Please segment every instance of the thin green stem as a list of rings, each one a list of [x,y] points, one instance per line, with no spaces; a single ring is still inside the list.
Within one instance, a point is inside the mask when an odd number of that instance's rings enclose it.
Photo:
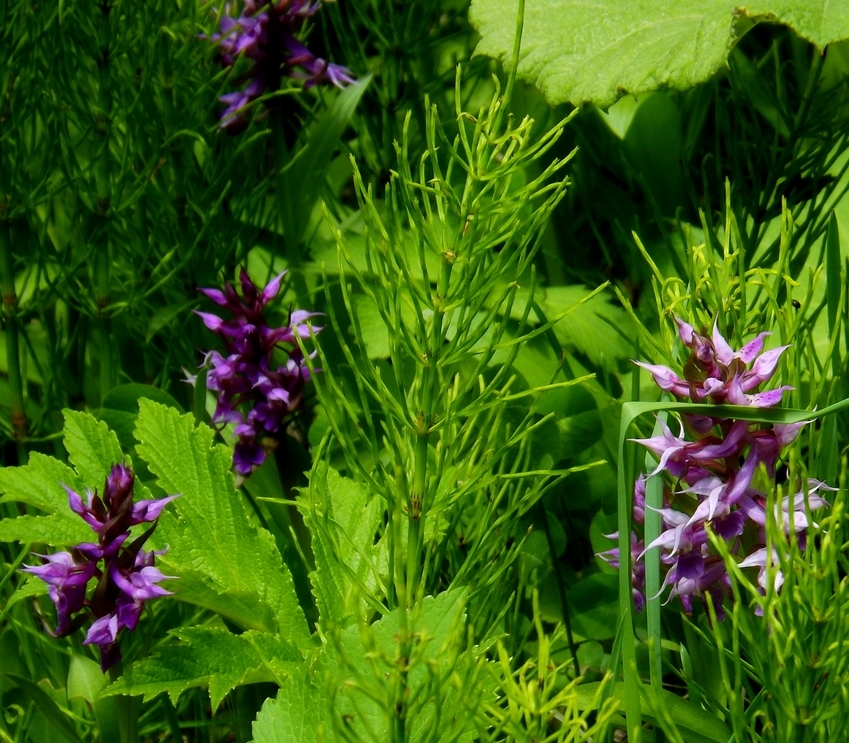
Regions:
[[[97,198],[96,207],[100,229],[97,235],[99,242],[96,249],[95,264],[95,297],[99,322],[100,368],[100,383],[101,401],[114,386],[114,371],[109,314],[106,309],[111,302],[111,279],[110,275],[111,255],[110,235],[111,223],[110,215],[112,192],[111,185],[110,148],[112,107],[110,71],[111,38],[110,21],[112,7],[109,0],[101,0],[98,5],[99,12],[100,45],[96,59],[98,70],[98,110],[96,115],[95,130],[99,138],[97,157],[93,167]]]
[[[0,225],[0,289],[3,299],[3,314],[5,321],[5,335],[12,422],[12,427],[18,446],[20,464],[26,464],[26,451],[23,446],[27,433],[27,422],[23,391],[23,380],[20,362],[19,339],[18,306],[11,248],[11,230],[8,222],[2,221]]]
[[[567,641],[572,656],[575,675],[575,679],[581,676],[580,666],[577,655],[577,647],[574,639],[565,587],[565,583],[555,547],[552,533],[548,520],[548,513],[540,500],[536,505],[538,516],[542,521],[551,559],[560,602],[563,622],[566,631]]]
[[[129,696],[122,695],[115,697],[118,714],[118,718],[120,733],[120,743],[139,743],[138,720],[138,706],[136,698]],[[122,664],[119,662],[110,668],[108,672],[110,680],[114,683],[122,674]]]

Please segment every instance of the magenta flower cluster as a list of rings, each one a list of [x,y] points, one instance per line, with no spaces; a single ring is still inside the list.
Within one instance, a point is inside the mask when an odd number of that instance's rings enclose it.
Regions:
[[[692,610],[693,598],[711,599],[720,617],[723,600],[729,594],[730,584],[723,559],[710,548],[707,527],[729,543],[730,553],[743,557],[744,543],[756,542],[741,562],[741,567],[760,567],[759,582],[764,587],[767,565],[773,563],[766,551],[767,485],[775,479],[777,462],[783,449],[793,441],[805,423],[767,426],[707,415],[685,415],[678,435],[661,423],[662,435],[636,441],[649,449],[660,461],[655,471],[636,481],[632,521],[639,525],[645,523],[645,479],[666,471],[675,481],[677,489],[666,489],[661,514],[663,529],[659,537],[646,546],[636,533],[631,534],[632,586],[635,604],[639,610],[645,604],[643,556],[651,549],[660,549],[665,578],[662,589],[671,586],[670,597],[678,596],[688,614]],[[764,352],[764,339],[770,334],[762,333],[738,351],[733,350],[714,324],[713,333],[697,333],[690,324],[677,319],[680,339],[690,352],[681,377],[668,367],[634,362],[651,373],[656,384],[681,400],[760,407],[774,406],[791,386],[759,391],[773,376],[787,345]],[[777,505],[779,521],[803,538],[809,524],[807,513],[827,505],[818,491],[832,489],[811,478],[801,492]],[[619,566],[619,550],[615,548],[599,555],[615,567]],[[742,539],[746,527],[751,538]]]
[[[260,440],[263,434],[280,435],[287,418],[302,405],[305,386],[312,378],[296,338],[309,339],[310,329],[305,323],[311,318],[321,314],[300,310],[291,312],[287,326],[275,328],[270,326],[264,316],[265,306],[278,295],[285,272],[272,279],[263,290],[259,291],[245,270],[240,269],[241,298],[228,282],[223,291],[216,289],[199,289],[212,301],[232,314],[232,320],[224,320],[216,314],[197,312],[208,329],[222,337],[228,355],[213,351],[206,354],[203,366],[211,366],[207,379],[207,387],[218,394],[217,406],[213,416],[213,422],[235,423],[234,468],[239,475],[247,476],[265,460],[265,453]],[[283,365],[275,365],[273,355],[278,347],[288,355]],[[290,349],[281,348],[279,344],[290,344]],[[320,332],[322,327],[313,327],[312,332]]]
[[[54,634],[59,638],[72,633],[90,619],[94,619],[83,643],[97,645],[100,649],[102,670],[106,671],[121,659],[118,641],[119,633],[124,629],[131,631],[137,627],[145,601],[172,594],[157,584],[172,577],[164,575],[155,566],[155,556],[163,552],[146,552],[141,548],[156,528],[156,520],[166,505],[177,496],[133,502],[134,473],[124,464],[115,464],[106,480],[102,496],[87,490],[85,502],[78,493],[66,486],[70,508],[88,523],[98,536],[97,543],[82,543],[65,552],[40,556],[47,562],[40,566],[26,566],[23,570],[37,576],[49,585],[49,595],[57,610],[58,626]],[[133,526],[154,522],[152,526],[130,543],[126,544]],[[93,578],[97,585],[89,596],[88,587]]]
[[[238,132],[246,126],[246,107],[265,93],[275,90],[283,76],[304,81],[305,89],[324,81],[342,88],[355,80],[348,69],[315,56],[295,35],[307,19],[320,8],[321,2],[310,0],[244,0],[241,15],[235,18],[225,14],[220,21],[220,32],[211,38],[218,44],[222,65],[231,68],[239,57],[249,58],[251,65],[246,77],[250,80],[244,89],[221,96],[220,100],[228,106],[221,116],[221,127],[232,132]]]

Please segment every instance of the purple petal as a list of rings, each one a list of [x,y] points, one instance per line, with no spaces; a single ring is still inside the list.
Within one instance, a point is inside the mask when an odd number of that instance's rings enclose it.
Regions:
[[[205,288],[199,288],[198,291],[202,293],[214,302],[220,306],[225,307],[228,305],[228,301],[223,291],[217,289]]]
[[[272,299],[276,297],[279,292],[282,280],[288,271],[284,270],[269,282],[260,294],[260,303],[264,306]]]
[[[83,644],[88,644],[107,645],[115,642],[118,632],[118,619],[117,614],[109,614],[98,619],[93,623],[89,629]]]
[[[166,505],[178,497],[179,493],[168,497],[156,500],[142,500],[133,505],[131,520],[133,525],[145,522],[151,522],[157,519]]]
[[[783,386],[776,389],[759,393],[749,396],[749,405],[760,408],[769,407],[778,404],[781,400],[783,392],[795,389],[793,386]]]
[[[748,364],[753,360],[761,353],[764,343],[764,339],[772,333],[767,332],[762,332],[752,341],[747,344],[738,352],[737,356],[743,363]]]
[[[200,317],[209,330],[216,333],[220,332],[222,326],[225,321],[220,317],[210,313],[206,313],[194,310],[193,312]]]
[[[746,375],[758,380],[758,383],[764,382],[771,378],[775,371],[782,355],[789,346],[782,346],[766,352],[756,359],[751,369]]]
[[[685,397],[689,395],[690,390],[690,386],[688,382],[682,379],[671,369],[665,366],[649,364],[635,361],[635,364],[645,369],[651,373],[655,382],[661,390],[670,391],[677,395]]]
[[[713,328],[712,337],[713,344],[715,351],[716,357],[723,365],[728,366],[733,362],[735,354],[730,346],[718,330],[718,324],[716,321]]]
[[[679,335],[682,341],[686,346],[691,347],[694,339],[694,328],[689,324],[677,317],[675,319],[679,329]]]

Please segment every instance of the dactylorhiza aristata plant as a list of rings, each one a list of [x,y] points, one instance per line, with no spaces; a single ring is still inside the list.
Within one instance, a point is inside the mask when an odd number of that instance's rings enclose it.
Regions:
[[[269,325],[264,315],[265,308],[278,294],[285,271],[273,279],[260,292],[245,270],[240,269],[241,297],[227,281],[223,291],[216,289],[199,289],[202,293],[233,316],[231,320],[224,320],[216,314],[197,312],[207,327],[222,337],[227,353],[225,357],[215,350],[207,353],[203,365],[212,367],[207,376],[207,387],[218,394],[217,406],[213,415],[213,422],[235,423],[234,468],[239,475],[246,477],[266,459],[261,440],[264,434],[275,436],[284,433],[284,425],[294,412],[303,406],[303,392],[312,375],[296,340],[310,338],[310,328],[304,323],[320,314],[301,310],[291,312],[287,326],[275,328]],[[273,358],[276,348],[284,351],[288,357],[285,363],[276,365]],[[312,332],[319,333],[322,327],[313,327]],[[288,349],[279,344],[291,344]]]
[[[223,95],[219,99],[228,106],[221,115],[221,128],[235,133],[247,126],[246,111],[249,104],[264,94],[278,90],[282,76],[303,81],[306,89],[324,81],[341,88],[355,80],[347,68],[329,62],[316,56],[296,37],[306,20],[319,10],[322,2],[311,0],[245,0],[238,17],[223,15],[220,21],[220,34],[213,35],[212,40],[218,44],[222,64],[226,67],[233,67],[241,56],[250,60],[250,66],[243,79],[250,80],[244,89]]]
[[[677,487],[665,490],[661,535],[646,547],[637,533],[631,533],[633,570],[632,587],[636,607],[641,610],[645,603],[645,566],[641,559],[649,550],[660,549],[665,578],[662,587],[671,586],[670,598],[678,596],[686,612],[692,612],[693,599],[712,600],[718,616],[722,618],[722,600],[730,594],[730,582],[723,557],[711,550],[708,527],[729,544],[729,553],[743,558],[740,567],[759,567],[759,583],[764,588],[769,560],[766,545],[767,495],[775,478],[777,464],[783,450],[793,442],[804,423],[765,425],[707,415],[685,415],[678,436],[661,421],[662,435],[634,440],[648,448],[660,461],[654,471],[637,479],[634,493],[633,522],[644,524],[646,478],[668,473],[675,481]],[[696,332],[690,324],[676,318],[680,339],[690,352],[681,377],[668,367],[635,362],[650,372],[656,384],[682,401],[762,407],[775,406],[789,387],[758,391],[774,374],[787,345],[764,352],[764,340],[770,333],[762,333],[738,351],[732,349],[715,324],[711,334]],[[817,491],[833,489],[811,478],[801,491],[780,501],[785,529],[795,531],[803,548],[809,512],[828,505]],[[615,548],[599,555],[615,567],[619,566],[619,549]],[[782,579],[780,571],[774,574],[779,586]]]
[[[70,508],[88,523],[98,536],[97,543],[81,543],[66,551],[40,556],[47,562],[40,566],[26,566],[23,570],[35,575],[49,585],[49,595],[56,607],[58,623],[54,636],[65,637],[78,629],[89,619],[94,619],[83,643],[96,645],[100,648],[102,670],[106,671],[121,659],[118,641],[122,629],[131,631],[136,628],[146,601],[172,594],[157,584],[171,576],[163,575],[155,565],[155,556],[165,551],[145,551],[141,548],[156,528],[156,521],[165,506],[177,496],[133,502],[134,473],[125,464],[115,464],[106,480],[102,495],[88,490],[85,501],[78,493],[66,486]],[[131,528],[142,523],[154,524],[127,545]],[[93,591],[87,590],[93,578],[97,580]]]

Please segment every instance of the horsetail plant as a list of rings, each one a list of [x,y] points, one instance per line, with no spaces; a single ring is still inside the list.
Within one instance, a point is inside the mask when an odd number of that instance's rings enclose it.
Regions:
[[[535,304],[534,258],[547,216],[564,195],[568,181],[560,175],[569,158],[556,158],[535,177],[528,175],[561,134],[565,121],[538,138],[532,134],[533,120],[516,121],[506,112],[507,100],[497,88],[490,102],[476,116],[456,109],[456,135],[440,123],[437,109],[428,107],[426,152],[414,163],[404,138],[396,145],[397,164],[382,199],[363,183],[354,163],[354,180],[363,217],[362,236],[343,224],[335,226],[341,270],[338,288],[352,321],[350,336],[334,306],[330,274],[326,274],[329,321],[351,371],[326,367],[315,383],[332,433],[316,453],[316,459],[343,462],[348,476],[361,481],[386,519],[379,524],[374,561],[358,561],[360,573],[346,567],[358,594],[322,630],[356,623],[364,637],[373,632],[366,620],[369,609],[398,616],[398,647],[385,684],[367,683],[368,694],[385,701],[391,740],[400,742],[415,719],[404,701],[420,618],[432,592],[470,590],[469,641],[485,638],[498,627],[513,631],[508,610],[523,599],[507,586],[528,529],[521,520],[552,484],[585,465],[558,470],[536,451],[538,431],[551,418],[536,413],[533,399],[541,391],[580,383],[584,378],[555,381],[562,368],[551,358],[550,385],[530,389],[513,366],[519,348],[551,327]],[[318,480],[312,481],[308,522],[320,541],[345,542]],[[367,312],[379,329],[366,336],[363,317]],[[366,251],[360,260],[351,250],[362,240]]]

